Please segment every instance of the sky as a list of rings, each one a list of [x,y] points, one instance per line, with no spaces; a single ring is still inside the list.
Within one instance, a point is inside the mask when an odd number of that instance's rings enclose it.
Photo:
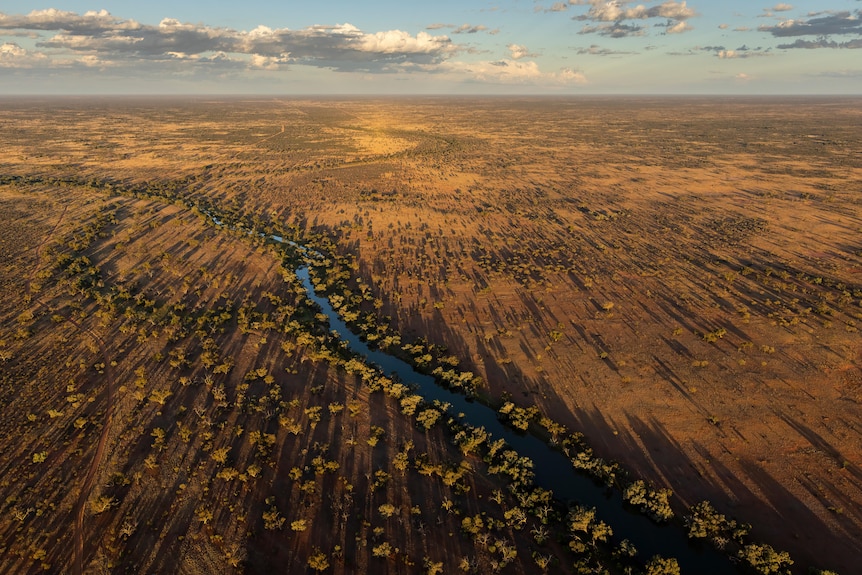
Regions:
[[[629,1],[621,0],[437,0],[433,2],[334,0],[319,1],[267,0],[56,0],[41,6],[38,0],[0,0],[0,95],[27,94],[257,94],[261,95],[460,94],[494,95],[519,94],[787,94],[862,94],[862,0],[823,0],[771,3],[748,0]]]

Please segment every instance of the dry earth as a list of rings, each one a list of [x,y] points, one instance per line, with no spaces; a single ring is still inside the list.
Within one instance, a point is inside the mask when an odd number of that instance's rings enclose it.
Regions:
[[[420,337],[444,346],[486,381],[485,393],[531,406],[586,436],[597,452],[674,493],[677,510],[707,498],[722,512],[752,524],[756,538],[791,553],[801,574],[811,565],[854,574],[862,551],[862,374],[860,370],[862,303],[862,103],[857,99],[517,99],[143,101],[4,101],[0,113],[0,175],[91,178],[132,185],[158,183],[178,195],[200,197],[331,240],[340,252],[355,257],[358,275],[405,342]],[[58,517],[35,544],[23,543],[20,527],[6,519],[2,545],[21,559],[3,564],[4,572],[20,571],[61,527],[77,493],[66,484],[63,498],[43,495],[83,474],[104,407],[97,351],[69,321],[20,341],[13,334],[28,303],[14,301],[45,266],[46,248],[92,219],[103,204],[121,213],[123,222],[86,252],[116,285],[134,282],[150,297],[181,301],[204,281],[199,304],[258,302],[281,281],[266,250],[217,233],[180,208],[46,187],[28,191],[3,189],[2,277],[6,376],[2,387],[5,437],[16,437],[2,457],[6,509],[43,510],[33,497],[46,497]],[[90,314],[79,320],[109,339],[118,358],[117,376],[132,391],[139,365],[147,365],[144,398],[120,394],[111,451],[103,464],[102,482],[118,469],[129,481],[111,516],[87,528],[93,549],[108,557],[118,543],[124,516],[166,514],[177,525],[195,525],[181,536],[167,528],[136,542],[135,568],[164,569],[161,547],[211,562],[210,552],[186,543],[206,539],[228,556],[253,517],[258,525],[269,494],[242,481],[235,510],[225,511],[226,487],[211,485],[220,466],[205,452],[209,439],[173,440],[184,417],[199,422],[196,405],[214,409],[200,370],[185,375],[197,385],[177,386],[181,371],[151,360],[160,350],[168,357],[166,335],[119,334]],[[236,359],[228,390],[257,366],[282,366],[282,397],[308,406],[359,400],[368,426],[390,421],[350,379],[297,360],[297,373],[284,372],[278,345],[256,332],[224,334],[217,345]],[[387,430],[387,453],[344,449],[334,423],[294,442],[281,430],[271,461],[310,460],[323,443],[343,468],[358,466],[351,481],[364,493],[363,474],[387,462],[409,436],[424,451],[445,450],[443,439],[428,440],[405,425]],[[263,414],[244,424],[228,409],[209,420],[237,431],[235,445],[219,432],[240,470],[255,460],[247,430],[265,428]],[[203,493],[215,510],[241,519],[212,518],[226,544],[206,531],[208,522],[190,520]],[[153,427],[174,430],[154,469],[137,468],[150,452]],[[296,552],[326,546],[329,524],[289,543]],[[27,461],[61,443],[64,455],[45,473]],[[59,545],[44,561],[55,566],[69,551]],[[163,388],[173,394],[164,407],[148,395]],[[152,493],[157,487],[179,494],[167,505]],[[265,482],[271,487],[286,479],[276,464]],[[416,491],[398,505],[405,510],[429,494]],[[324,386],[324,397],[304,391],[309,378]],[[87,396],[75,410],[64,403],[76,392]],[[362,571],[369,556],[358,552],[350,560]],[[48,309],[72,304],[40,295]],[[445,556],[470,555],[467,541]],[[69,411],[60,426],[47,410]],[[351,537],[369,526],[342,526]],[[433,537],[424,543],[429,554],[442,540]],[[406,555],[423,558],[419,542]],[[252,547],[246,556],[266,564]],[[338,491],[333,480],[317,489]],[[372,516],[373,494],[363,503]],[[99,548],[99,533],[113,533]]]

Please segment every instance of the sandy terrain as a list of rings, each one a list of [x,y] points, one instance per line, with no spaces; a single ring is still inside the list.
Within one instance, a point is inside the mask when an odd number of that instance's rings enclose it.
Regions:
[[[813,566],[853,574],[862,551],[862,380],[858,326],[862,318],[862,138],[859,100],[677,99],[562,100],[558,99],[429,100],[217,101],[3,102],[0,175],[89,179],[131,186],[147,184],[179,199],[205,198],[227,210],[276,223],[353,261],[353,289],[371,294],[365,308],[389,319],[406,343],[420,337],[442,346],[485,380],[484,394],[537,408],[571,430],[582,431],[600,456],[618,461],[635,475],[672,490],[677,511],[707,498],[722,512],[752,525],[755,538],[792,554],[798,574]],[[260,303],[281,281],[268,251],[213,231],[181,207],[106,198],[101,182],[91,195],[41,184],[25,194],[20,183],[3,188],[4,241],[3,297],[28,292],[28,277],[43,268],[44,238],[60,220],[57,242],[109,204],[126,215],[85,252],[116,286],[136,282],[148,297],[203,309],[223,301]],[[150,505],[176,519],[137,544],[155,550],[156,540],[185,535],[165,548],[210,562],[215,551],[188,550],[189,542],[207,539],[226,557],[251,523],[214,517],[223,545],[207,521],[193,521],[196,498],[227,502],[217,462],[199,450],[230,444],[237,470],[255,461],[247,431],[182,443],[176,426],[199,405],[216,410],[195,359],[186,368],[150,367],[153,353],[170,357],[170,331],[114,338],[113,324],[87,310],[80,322],[107,338],[118,357],[117,376],[132,391],[141,364],[148,376],[143,400],[120,392],[112,441],[101,471],[103,479],[118,468],[131,482],[115,507],[87,527],[92,560],[119,561],[95,533],[110,531],[119,550],[124,516]],[[37,474],[29,461],[56,440],[88,463],[104,409],[98,351],[70,322],[27,340],[27,362],[14,329],[25,304],[5,304],[3,329],[12,369],[4,382],[4,427],[28,432],[5,459],[7,496],[20,497],[21,481],[43,494],[49,484],[85,473],[67,454],[56,463],[57,475]],[[276,336],[258,330],[220,334],[217,345],[236,359],[227,390],[257,366],[279,365],[285,401],[296,382],[316,378],[326,395],[297,394],[301,405],[375,401],[343,374],[315,368],[297,352],[297,374],[284,371]],[[390,424],[387,454],[345,449],[335,437],[345,433],[340,417],[299,441],[279,430],[267,486],[290,482],[277,462],[312,459],[316,444],[327,444],[342,468],[383,466],[411,434],[409,424]],[[266,489],[242,482],[233,514],[257,520],[268,506]],[[25,544],[7,522],[3,544],[22,559],[4,566],[5,573],[21,568],[59,527],[45,528],[42,544]],[[47,415],[25,422],[34,405],[63,412],[68,388],[94,400],[66,413],[66,428]],[[219,426],[274,430],[261,413],[242,424],[240,409],[209,415]],[[285,558],[328,545],[329,524],[309,538],[285,539]],[[153,427],[174,430],[156,468],[137,468],[150,455]],[[276,559],[261,556],[265,537],[244,548],[251,565],[261,568]],[[370,559],[344,538],[340,548],[361,571]],[[30,386],[33,395],[11,393],[11,386],[39,379],[54,381],[57,389]],[[162,552],[131,551],[136,565],[154,568]],[[76,494],[70,490],[50,503],[69,514]],[[70,303],[49,290],[46,308],[70,309]],[[151,497],[156,484],[179,494],[173,502]],[[87,417],[86,436],[67,435],[77,417]],[[337,481],[321,478],[318,487],[340,498]],[[366,472],[353,471],[351,483],[368,492]],[[148,398],[161,388],[173,393],[166,406]],[[400,494],[405,511],[427,493]],[[56,565],[70,550],[59,546],[44,562]],[[370,526],[359,523],[339,527],[350,538]],[[52,371],[48,358],[66,358],[67,370]],[[350,425],[383,425],[366,410],[366,424],[350,418]],[[471,553],[466,540],[446,555]],[[442,437],[420,449],[446,450]],[[520,569],[536,569],[526,549]],[[298,487],[288,505],[306,501]],[[407,555],[422,559],[418,539]],[[197,384],[177,387],[182,374]],[[367,516],[379,502],[366,498]],[[312,516],[326,505],[314,500]]]

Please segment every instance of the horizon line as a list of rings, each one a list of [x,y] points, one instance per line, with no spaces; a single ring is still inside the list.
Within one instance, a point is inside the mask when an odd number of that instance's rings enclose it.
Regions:
[[[139,93],[48,93],[35,92],[31,93],[0,93],[0,99],[42,98],[47,99],[96,97],[101,98],[214,98],[218,99],[247,98],[266,99],[285,98],[304,99],[313,98],[336,99],[366,99],[375,98],[396,99],[419,98],[458,98],[467,99],[490,98],[584,99],[605,98],[621,99],[628,98],[786,98],[790,99],[809,98],[862,98],[862,93],[719,93],[702,93],[698,92],[684,93],[619,93],[543,94],[531,92],[517,93],[441,93],[425,92],[392,94],[388,93],[288,93],[281,94],[271,93],[192,93],[169,92]]]

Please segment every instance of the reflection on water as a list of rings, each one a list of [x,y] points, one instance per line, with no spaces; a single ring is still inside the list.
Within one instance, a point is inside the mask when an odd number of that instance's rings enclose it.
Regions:
[[[682,573],[695,573],[705,575],[720,575],[735,571],[726,557],[711,548],[692,545],[680,528],[672,526],[655,524],[644,515],[631,511],[624,506],[621,495],[595,483],[592,479],[576,471],[567,457],[532,435],[518,433],[503,425],[494,410],[438,385],[432,377],[415,371],[412,366],[397,358],[378,350],[373,350],[347,327],[325,298],[317,295],[310,279],[308,267],[304,266],[295,271],[310,298],[329,319],[331,329],[347,342],[350,350],[366,358],[369,363],[378,366],[386,375],[393,374],[403,383],[413,387],[427,401],[437,400],[451,404],[450,414],[464,414],[464,423],[483,428],[496,438],[502,438],[521,456],[529,457],[534,463],[535,482],[539,487],[551,490],[558,499],[597,508],[597,517],[612,526],[615,538],[631,540],[644,560],[656,555],[677,558]]]
[[[413,387],[427,402],[438,400],[451,405],[450,414],[464,414],[463,422],[476,427],[483,427],[496,439],[503,438],[520,456],[529,458],[533,463],[534,480],[538,486],[552,491],[555,497],[563,501],[596,508],[598,517],[612,527],[616,540],[628,539],[637,549],[641,558],[645,560],[657,555],[677,558],[682,574],[695,573],[701,575],[724,575],[735,571],[728,558],[709,547],[691,543],[680,528],[667,525],[657,525],[644,515],[627,509],[624,505],[621,494],[596,483],[590,478],[576,471],[567,457],[538,438],[528,434],[518,433],[502,424],[493,409],[437,384],[433,377],[415,371],[412,366],[397,358],[378,350],[373,350],[350,330],[324,297],[318,296],[310,279],[308,265],[298,267],[295,273],[302,283],[308,297],[318,305],[329,320],[330,328],[346,342],[350,350],[378,367],[387,375],[393,375],[406,385]],[[260,235],[273,241],[291,246],[307,258],[324,259],[324,254],[278,235]],[[218,227],[224,227],[224,222],[212,213],[204,212]]]

